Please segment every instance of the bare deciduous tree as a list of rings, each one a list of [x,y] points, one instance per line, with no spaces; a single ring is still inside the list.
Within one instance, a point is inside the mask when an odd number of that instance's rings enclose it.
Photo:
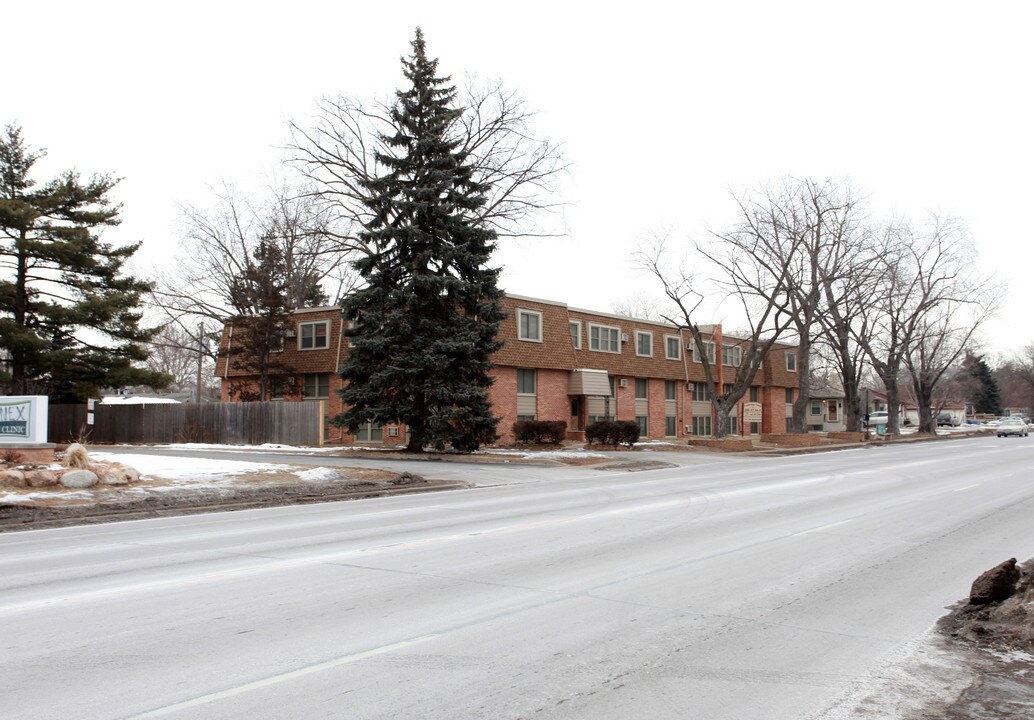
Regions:
[[[275,245],[283,256],[286,269],[287,306],[293,308],[326,304],[329,300],[325,288],[339,295],[349,290],[355,281],[343,249],[330,237],[328,213],[307,193],[280,182],[266,199],[256,200],[244,197],[228,183],[215,193],[216,202],[212,208],[185,207],[183,211],[184,239],[181,252],[174,263],[164,264],[169,270],[155,273],[157,285],[151,295],[151,304],[162,312],[163,322],[176,324],[189,334],[199,321],[206,320],[219,324],[228,316],[253,314],[249,308],[239,306],[237,289],[241,280],[253,269],[255,252],[263,242]]]
[[[704,372],[706,389],[716,420],[712,427],[713,437],[725,437],[729,431],[725,420],[751,386],[765,356],[786,329],[790,321],[785,296],[778,290],[781,274],[773,274],[753,256],[723,256],[713,253],[708,255],[724,275],[722,284],[733,289],[732,295],[740,301],[747,325],[746,330],[735,340],[741,349],[741,362],[736,368],[734,380],[718,388],[717,364],[722,361],[720,349],[716,348],[714,359],[708,353],[704,337],[711,333],[711,327],[698,324],[697,315],[705,296],[687,268],[686,260],[672,262],[665,237],[655,237],[634,254],[635,265],[657,277],[672,309],[660,315],[665,321],[690,333]],[[777,299],[769,302],[757,302],[761,296]]]
[[[797,369],[802,383],[793,407],[792,430],[798,433],[807,432],[807,414],[810,403],[809,375],[812,347],[824,333],[831,304],[839,303],[839,287],[852,273],[858,202],[849,188],[842,188],[831,181],[819,182],[807,179],[785,181],[767,186],[758,192],[737,198],[740,220],[730,231],[715,234],[718,243],[709,254],[724,272],[717,282],[732,292],[753,294],[763,307],[785,307],[789,322],[796,334],[798,349]],[[748,266],[751,270],[751,282],[736,278]],[[838,323],[848,323],[850,318],[840,317]]]
[[[202,393],[210,397],[218,398],[218,383],[213,377],[214,364],[209,346],[210,338],[205,336],[199,337],[200,327],[195,328],[193,335],[173,323],[163,327],[149,343],[149,354],[146,364],[150,370],[169,374],[173,379],[170,389],[177,391],[192,389],[196,391],[200,361],[201,369]]]
[[[643,293],[634,293],[611,303],[610,311],[615,314],[631,318],[657,321],[662,320],[661,313],[661,303]]]
[[[898,432],[899,383],[904,371],[908,371],[920,416],[920,431],[934,432],[934,422],[931,407],[935,387],[961,356],[974,333],[994,309],[989,286],[975,275],[973,268],[975,252],[964,224],[956,218],[939,218],[934,215],[926,225],[918,229],[909,223],[895,222],[883,228],[873,249],[874,282],[860,302],[860,320],[853,328],[856,341],[862,346],[887,392],[889,411],[888,433]]]
[[[557,183],[567,168],[560,145],[535,136],[532,126],[535,116],[523,99],[496,82],[485,85],[468,78],[465,89],[460,90],[462,110],[449,138],[474,169],[473,182],[486,186],[486,202],[472,219],[501,236],[546,236],[560,234],[543,224],[547,218],[557,218],[562,205],[557,199]],[[328,214],[330,233],[344,249],[367,253],[376,252],[359,239],[360,232],[387,210],[376,204],[369,182],[389,172],[381,158],[394,156],[396,149],[385,141],[396,134],[386,103],[365,103],[343,96],[319,100],[316,115],[308,124],[291,122],[293,163],[313,185],[312,194]]]

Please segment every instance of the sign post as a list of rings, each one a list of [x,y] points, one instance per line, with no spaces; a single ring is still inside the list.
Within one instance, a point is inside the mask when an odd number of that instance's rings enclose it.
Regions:
[[[759,402],[748,402],[743,405],[743,421],[744,425],[751,423],[757,423],[760,431],[760,425],[762,421],[762,404]]]

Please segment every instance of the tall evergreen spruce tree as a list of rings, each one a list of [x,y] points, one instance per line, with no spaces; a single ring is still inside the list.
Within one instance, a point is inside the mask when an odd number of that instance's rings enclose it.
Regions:
[[[964,361],[964,369],[975,382],[975,387],[973,391],[973,397],[970,398],[976,413],[993,414],[997,415],[1002,413],[1000,392],[997,382],[990,368],[982,356],[969,354]]]
[[[236,346],[229,360],[233,369],[259,378],[257,386],[249,382],[231,384],[230,393],[240,401],[266,401],[271,399],[293,369],[281,361],[286,328],[291,320],[289,293],[290,278],[283,252],[276,243],[263,239],[254,253],[254,261],[249,261],[245,272],[233,280],[229,292],[230,300],[240,317],[241,331],[237,337]],[[315,292],[321,292],[315,283]]]
[[[30,171],[45,151],[33,151],[22,141],[20,128],[8,125],[0,140],[0,345],[7,353],[9,391],[14,394],[41,393],[63,402],[95,397],[100,388],[142,384],[160,388],[169,383],[170,377],[135,365],[148,357],[144,345],[155,332],[139,328],[141,296],[150,285],[122,274],[123,263],[135,252],[139,244],[117,247],[100,242],[98,232],[118,223],[119,206],[110,204],[109,193],[118,180],[104,174],[85,181],[70,170],[38,189]]]
[[[347,383],[341,394],[347,409],[334,420],[354,432],[367,422],[404,422],[410,431],[408,450],[418,452],[427,446],[471,451],[495,439],[497,419],[492,416],[488,398],[490,355],[501,347],[495,336],[503,316],[497,284],[498,270],[487,267],[497,234],[474,219],[489,187],[473,180],[473,169],[453,132],[463,110],[452,107],[456,92],[447,77],[437,77],[437,60],[427,58],[423,35],[418,27],[412,44],[413,55],[401,63],[411,87],[399,91],[390,116],[396,133],[379,138],[383,146],[377,156],[388,172],[368,182],[369,204],[376,216],[362,236],[372,253],[354,263],[366,285],[342,302],[346,317],[354,321],[348,333],[349,351],[340,375]]]

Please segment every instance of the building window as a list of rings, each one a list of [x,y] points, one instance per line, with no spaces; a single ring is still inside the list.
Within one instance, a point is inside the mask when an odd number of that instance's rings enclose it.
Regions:
[[[708,401],[706,387],[706,383],[702,382],[691,382],[692,399],[693,401],[698,402]]]
[[[750,425],[750,431],[749,429],[750,434],[755,435],[759,434],[759,430],[760,424],[756,422],[751,422]]]
[[[640,437],[648,437],[648,423],[647,416],[636,416],[636,421],[639,427]]]
[[[738,417],[730,416],[726,418],[727,422],[726,427],[726,434],[731,435],[739,435],[739,430]]]
[[[679,336],[665,335],[665,355],[667,359],[674,360],[681,360],[681,339]]]
[[[786,364],[786,368],[788,372],[797,372],[797,360],[795,352],[785,352]]]
[[[536,370],[532,369],[517,369],[517,420],[535,420],[537,409],[536,387],[537,383]]]
[[[731,393],[733,388],[733,384],[729,383],[725,383],[722,387],[722,391],[723,395],[727,396]]]
[[[792,417],[787,417],[786,420],[786,432],[788,433],[792,432],[792,424],[793,420]]]
[[[541,328],[542,324],[542,315],[540,312],[518,309],[517,313],[518,329],[518,339],[524,341],[542,342]]]
[[[570,321],[569,325],[570,329],[572,343],[573,349],[581,349],[581,321]]]
[[[312,349],[324,349],[329,347],[329,321],[317,321],[319,322],[300,323],[298,332],[299,336],[299,349],[303,350]]]
[[[639,356],[652,357],[652,333],[645,331],[635,331],[636,341],[636,354]]]
[[[329,373],[310,373],[304,375],[303,384],[303,397],[310,399],[328,399],[330,394],[329,389],[330,377]]]
[[[708,436],[712,435],[712,418],[709,416],[693,416],[692,421],[692,434],[698,436]]]
[[[672,380],[665,380],[665,400],[670,401],[676,401],[676,381]]]
[[[723,345],[722,350],[722,365],[739,367],[742,359],[742,350],[740,346],[736,345]]]
[[[620,332],[619,328],[589,324],[589,328],[590,350],[603,352],[620,353]]]
[[[637,400],[648,400],[648,380],[644,378],[637,378],[635,381],[635,396]]]
[[[536,394],[536,371],[533,369],[517,369],[517,393],[520,394],[532,395]]]
[[[715,342],[705,341],[703,344],[707,354],[708,361],[713,364],[715,361]],[[700,364],[702,361],[699,350],[696,343],[694,341],[693,348],[693,361]]]
[[[821,401],[813,399],[810,404],[810,414],[816,416],[821,415]]]
[[[675,416],[665,416],[665,435],[668,437],[675,437],[677,433],[677,427],[676,420],[677,420]]]
[[[794,393],[793,388],[785,388],[785,400],[786,404],[794,404]]]
[[[759,388],[755,386],[752,386],[749,391],[749,402],[759,402]]]
[[[356,430],[355,439],[358,442],[383,442],[382,427],[381,422],[368,422],[360,425]]]

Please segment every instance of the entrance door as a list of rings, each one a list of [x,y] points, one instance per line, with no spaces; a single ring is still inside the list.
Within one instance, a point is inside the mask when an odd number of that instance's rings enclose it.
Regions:
[[[584,415],[584,396],[573,396],[571,399],[571,416],[569,424],[569,428],[574,431],[579,431],[583,429],[583,423],[582,419]]]

